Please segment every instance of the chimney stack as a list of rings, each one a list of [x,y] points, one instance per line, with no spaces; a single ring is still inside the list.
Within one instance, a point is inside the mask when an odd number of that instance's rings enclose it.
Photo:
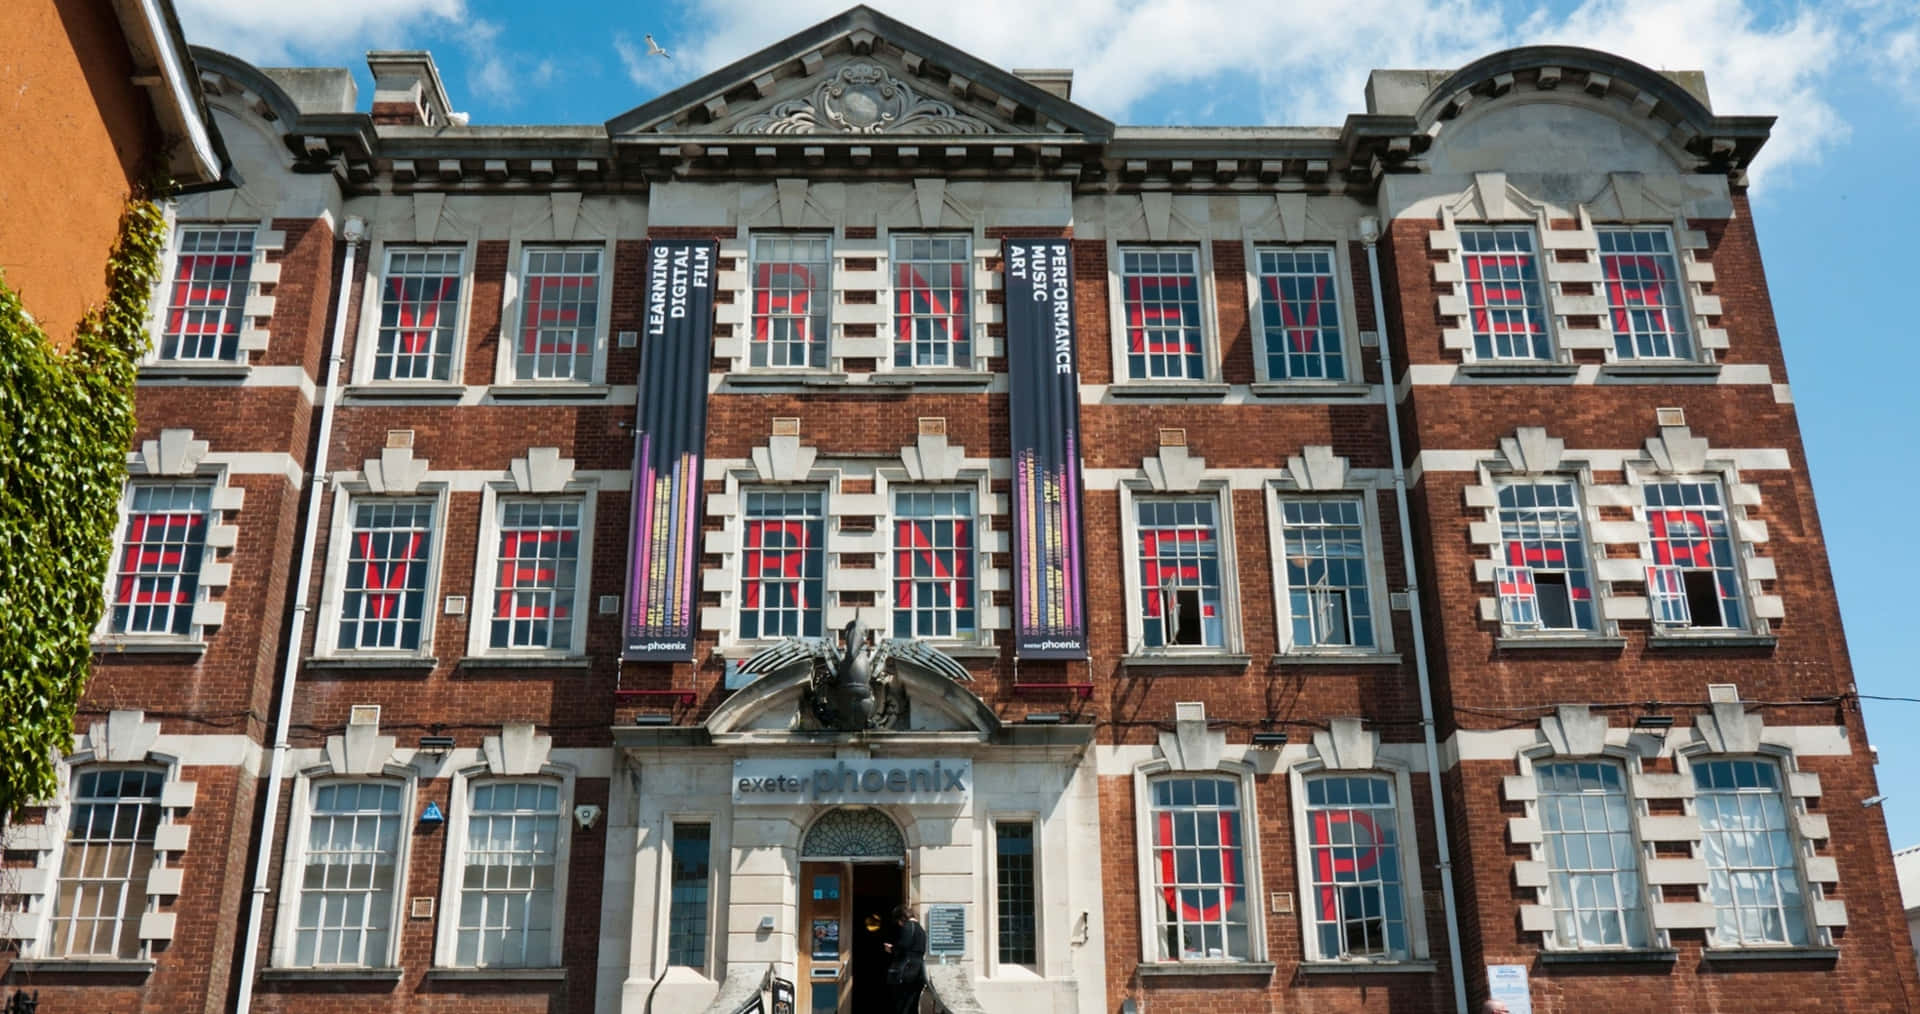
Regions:
[[[424,50],[370,51],[366,56],[374,84],[371,114],[376,125],[395,125],[445,126],[450,123],[451,106],[431,54]]]

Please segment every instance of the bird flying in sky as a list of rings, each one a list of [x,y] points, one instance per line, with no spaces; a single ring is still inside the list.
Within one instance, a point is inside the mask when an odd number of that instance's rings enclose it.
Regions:
[[[643,36],[648,47],[648,55],[656,55],[671,60],[671,55],[667,50],[659,45],[650,33]]]

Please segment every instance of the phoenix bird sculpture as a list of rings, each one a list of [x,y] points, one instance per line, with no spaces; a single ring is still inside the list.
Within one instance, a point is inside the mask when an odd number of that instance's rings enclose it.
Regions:
[[[906,728],[909,704],[903,687],[895,678],[900,668],[906,667],[960,682],[972,682],[969,672],[953,658],[917,639],[874,639],[856,616],[837,637],[787,639],[754,653],[742,663],[741,671],[754,677],[805,672],[810,676],[801,701],[801,720],[816,722],[821,728],[852,732],[872,729],[889,730]]]

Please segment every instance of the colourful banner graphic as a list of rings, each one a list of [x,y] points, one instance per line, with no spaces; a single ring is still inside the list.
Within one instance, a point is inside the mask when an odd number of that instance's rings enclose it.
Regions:
[[[716,243],[704,240],[657,240],[650,243],[645,322],[638,385],[638,406],[624,659],[670,661],[692,661],[698,605],[696,584],[700,555],[700,521],[707,408],[707,382],[712,344]]]
[[[1004,239],[1005,279],[1013,486],[1016,654],[1023,659],[1086,659],[1087,643],[1079,436],[1079,405],[1074,320],[1073,277],[1070,242],[1065,239]]]

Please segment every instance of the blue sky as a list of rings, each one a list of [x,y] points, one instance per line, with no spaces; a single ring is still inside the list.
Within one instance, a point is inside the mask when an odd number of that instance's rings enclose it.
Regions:
[[[1920,568],[1920,547],[1907,498],[1920,493],[1912,467],[1883,453],[1920,430],[1920,404],[1905,388],[1920,367],[1905,259],[1917,217],[1913,167],[1920,158],[1920,6],[1909,0],[1839,0],[1810,4],[1763,0],[1591,0],[1542,4],[1478,0],[1346,0],[1336,5],[1275,4],[1268,0],[943,0],[907,0],[874,6],[1003,67],[1075,67],[1075,99],[1118,122],[1134,124],[1335,124],[1361,104],[1365,74],[1370,67],[1450,67],[1503,46],[1560,41],[1613,50],[1658,68],[1706,70],[1716,112],[1781,117],[1755,171],[1755,214],[1861,694],[1919,697],[1899,631],[1916,626],[1904,585]],[[369,95],[363,53],[370,48],[431,49],[455,105],[478,123],[598,123],[844,8],[846,0],[525,3],[521,0],[335,0],[322,4],[229,0],[175,0],[190,39],[266,65],[335,65],[352,67]],[[1864,706],[1894,846],[1920,844],[1920,737],[1904,734],[1920,715],[1920,704],[1867,701]],[[672,61],[645,57],[647,32],[673,53]]]

